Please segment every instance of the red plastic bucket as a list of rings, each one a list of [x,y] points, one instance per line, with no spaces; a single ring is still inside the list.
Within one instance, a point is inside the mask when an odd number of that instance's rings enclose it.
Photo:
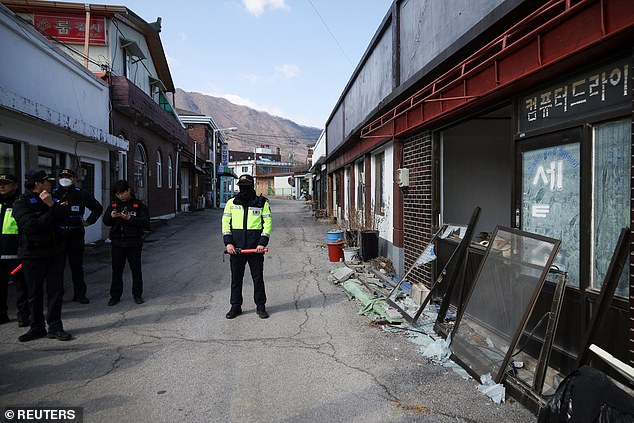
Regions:
[[[332,262],[340,262],[343,257],[343,242],[329,242],[327,243],[328,247],[329,261]]]

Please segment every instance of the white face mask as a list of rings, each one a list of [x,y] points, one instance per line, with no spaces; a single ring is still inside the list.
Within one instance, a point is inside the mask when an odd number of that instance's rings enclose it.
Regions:
[[[60,186],[64,187],[68,187],[72,185],[73,181],[71,179],[67,178],[62,178],[58,180],[60,181],[59,182]]]

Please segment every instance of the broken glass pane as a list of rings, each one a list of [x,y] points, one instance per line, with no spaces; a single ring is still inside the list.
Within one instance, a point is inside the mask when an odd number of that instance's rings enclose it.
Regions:
[[[462,314],[454,330],[451,348],[455,356],[475,375],[491,374],[498,384],[510,357],[509,350],[513,348],[539,293],[547,273],[558,250],[560,241],[512,229],[497,227],[480,267]]]

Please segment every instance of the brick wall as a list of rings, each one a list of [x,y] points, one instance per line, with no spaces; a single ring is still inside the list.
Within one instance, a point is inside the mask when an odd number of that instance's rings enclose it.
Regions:
[[[405,253],[405,269],[409,270],[420,254],[424,245],[430,240],[433,234],[432,229],[433,220],[432,211],[432,144],[430,131],[411,137],[403,142],[403,166],[409,169],[410,186],[403,196],[403,241]],[[422,282],[430,287],[432,279],[431,267],[426,266],[413,269],[408,279],[414,283]]]
[[[187,130],[188,133],[193,139],[204,143],[205,139],[205,125],[199,124],[189,124],[187,125],[191,127]]]
[[[144,147],[147,157],[147,203],[151,217],[166,215],[175,212],[175,199],[174,188],[168,189],[167,168],[167,161],[168,155],[172,155],[173,171],[176,167],[175,162],[176,154],[175,145],[146,128],[140,125],[135,125],[133,120],[124,115],[114,111],[114,133],[118,135],[125,134],[125,138],[129,141],[128,160],[127,166],[129,183],[133,187],[134,167],[134,156],[136,145],[140,143]],[[157,188],[156,161],[156,152],[160,149],[162,157],[162,188]]]
[[[199,160],[208,160],[208,148],[206,144],[206,125],[198,124],[188,124],[192,127],[187,130],[188,135],[193,139],[189,141],[189,148],[193,155],[194,147],[194,141],[197,145],[197,156]]]

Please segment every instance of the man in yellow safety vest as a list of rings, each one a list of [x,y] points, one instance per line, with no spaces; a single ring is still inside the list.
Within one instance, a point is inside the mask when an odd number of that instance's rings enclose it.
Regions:
[[[10,322],[7,305],[8,285],[12,276],[16,286],[18,327],[26,327],[30,325],[29,318],[28,295],[25,281],[21,270],[11,276],[11,272],[19,266],[20,262],[17,255],[18,243],[18,226],[13,214],[13,204],[19,195],[17,178],[11,174],[0,174],[0,269],[0,324]]]
[[[272,228],[272,218],[269,202],[266,197],[256,195],[254,187],[254,179],[250,174],[240,175],[237,185],[241,188],[239,194],[228,201],[224,209],[222,220],[223,241],[230,256],[231,276],[231,295],[230,299],[231,309],[226,315],[226,319],[233,319],[242,313],[242,287],[246,264],[249,264],[250,270],[254,285],[254,301],[256,305],[256,313],[260,318],[265,319],[269,317],[265,307],[266,301],[266,296],[263,275],[264,253],[265,248],[268,244]],[[244,249],[254,249],[256,253],[240,253]]]

